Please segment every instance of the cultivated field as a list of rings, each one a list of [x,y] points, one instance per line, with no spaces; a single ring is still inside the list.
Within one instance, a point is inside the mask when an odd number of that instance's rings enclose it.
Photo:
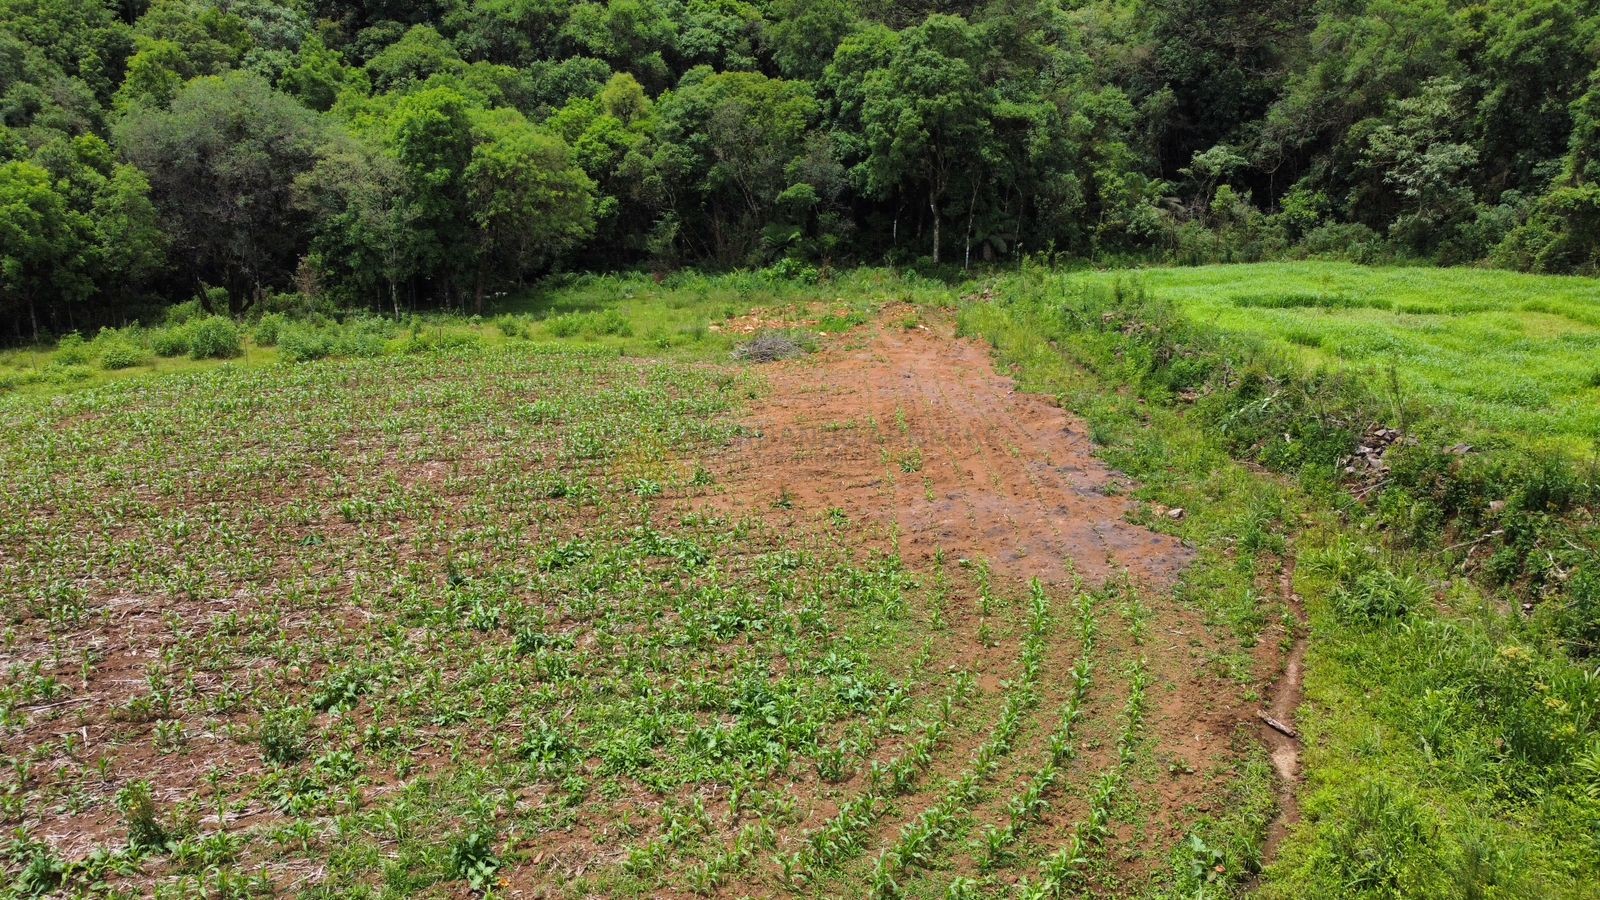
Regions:
[[[1171,295],[1202,332],[1303,354],[1295,364],[1377,365],[1336,349],[1361,320],[1426,355],[1391,354],[1405,389],[1474,409],[1474,433],[1533,443],[1535,407],[1482,405],[1483,379],[1428,380],[1462,330],[1541,321],[1559,307],[1575,322],[1505,380],[1584,365],[1560,351],[1589,330],[1582,296],[1550,293],[1504,311],[1404,312],[1294,297],[1365,297],[1410,274],[1309,265],[1237,268],[1228,288],[1213,269],[999,277],[959,289],[868,270],[806,285],[757,276],[585,279],[510,302],[495,320],[297,322],[244,330],[244,357],[98,369],[104,347],[194,338],[192,323],[132,330],[12,361],[21,372],[79,371],[80,378],[29,377],[0,403],[0,608],[6,624],[0,652],[0,815],[12,836],[1,854],[13,893],[130,896],[1211,896],[1257,887],[1274,896],[1322,895],[1339,885],[1441,896],[1498,885],[1580,898],[1597,853],[1582,837],[1600,817],[1595,684],[1578,669],[1586,618],[1547,618],[1582,601],[1551,574],[1582,583],[1582,515],[1512,497],[1502,514],[1556,564],[1497,587],[1447,527],[1398,539],[1389,508],[1364,514],[1298,431],[1298,481],[1241,461],[1237,410],[1269,407],[1234,391],[1227,365],[1195,382],[1207,350],[1167,344],[1155,298]],[[762,335],[781,362],[735,362],[729,352]],[[1430,290],[1442,305],[1481,273],[1447,273]],[[1587,388],[1554,379],[1549,401],[1579,405]],[[1291,739],[1260,722],[1258,711],[1300,731]],[[1574,447],[1578,424],[1544,415]],[[1255,426],[1279,447],[1283,424]]]
[[[1170,594],[1190,550],[1129,521],[1128,483],[1092,457],[1080,425],[1044,401],[1015,394],[978,345],[951,338],[949,316],[908,306],[825,343],[816,355],[757,371],[508,346],[307,365],[217,368],[6,404],[1,587],[7,618],[4,755],[12,761],[4,816],[25,835],[11,852],[30,882],[138,893],[458,894],[865,893],[1132,891],[1162,872],[1198,810],[1215,808],[1250,755],[1232,740],[1252,674],[1230,679],[1206,661],[1237,650]]]

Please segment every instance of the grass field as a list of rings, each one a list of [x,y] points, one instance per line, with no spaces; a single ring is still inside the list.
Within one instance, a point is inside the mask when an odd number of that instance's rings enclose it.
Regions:
[[[1600,440],[1600,283],[1588,278],[1537,276],[1493,270],[1364,267],[1346,263],[1299,262],[1155,269],[1077,276],[1090,283],[1139,282],[1154,296],[1174,302],[1192,320],[1222,332],[1265,343],[1311,367],[1327,367],[1364,373],[1382,390],[1391,367],[1397,372],[1408,402],[1423,406],[1431,418],[1454,424],[1471,441],[1509,440],[1589,454]]]
[[[398,321],[358,315],[338,325],[319,315],[304,320],[266,315],[235,327],[235,346],[215,357],[198,355],[186,340],[171,340],[192,324],[153,323],[106,331],[87,340],[0,351],[0,393],[51,394],[132,378],[206,370],[222,365],[248,367],[326,358],[391,356],[459,347],[497,347],[512,343],[523,346],[604,351],[616,354],[678,360],[726,360],[731,349],[761,330],[785,328],[803,319],[808,329],[831,334],[860,324],[885,303],[950,296],[950,290],[937,282],[902,277],[889,270],[856,269],[820,283],[814,278],[794,279],[758,272],[711,277],[679,272],[660,281],[642,274],[573,277],[501,299],[490,318],[429,314]]]
[[[1083,288],[1138,281],[1207,333],[1276,349],[1306,367],[1382,371],[1391,361],[1440,436],[1583,449],[1595,392],[1578,346],[1596,332],[1587,282],[1318,264],[1003,276],[957,288],[881,270],[785,280],[772,274],[589,277],[509,298],[487,318],[239,326],[240,355],[224,359],[148,356],[126,369],[101,365],[110,346],[143,352],[176,324],[0,358],[0,372],[20,373],[0,401],[0,896],[1584,896],[1600,858],[1600,692],[1572,651],[1519,611],[1518,587],[1459,577],[1460,553],[1386,538],[1387,523],[1326,482],[1283,477],[1233,457],[1195,406],[1165,394],[1142,395],[1123,370],[1147,332],[1137,320],[1105,319]],[[1127,505],[1115,520],[1093,523],[1097,535],[1142,527],[1185,542],[1177,582],[1033,580],[1061,562],[1017,549],[1014,519],[1048,520],[1075,495]],[[1284,702],[1304,734],[1298,826],[1276,818],[1297,794],[1269,766],[1258,710]],[[784,374],[730,359],[745,340],[780,329],[813,350]],[[986,365],[981,336],[1020,386],[1055,397],[1083,426],[1036,417]],[[990,558],[932,545],[901,527],[907,507],[941,532],[997,535]],[[867,403],[779,435],[750,422]],[[1306,702],[1297,714],[1277,675],[1304,652]],[[1540,384],[1545,406],[1487,393],[1495,382]],[[935,355],[944,365],[899,372],[894,353]],[[798,460],[817,483],[791,485],[770,471]]]

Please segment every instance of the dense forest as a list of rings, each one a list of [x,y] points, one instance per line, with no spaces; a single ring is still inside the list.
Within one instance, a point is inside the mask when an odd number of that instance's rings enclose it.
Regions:
[[[185,298],[237,315],[295,302],[390,311],[444,307],[481,310],[487,297],[554,270],[835,264],[885,260],[935,269],[994,263],[1038,253],[1093,259],[1247,260],[1294,255],[1489,263],[1532,271],[1589,272],[1600,260],[1600,4],[1563,0],[1327,0],[1307,4],[1209,0],[417,0],[0,0],[0,334],[21,338],[128,321]]]

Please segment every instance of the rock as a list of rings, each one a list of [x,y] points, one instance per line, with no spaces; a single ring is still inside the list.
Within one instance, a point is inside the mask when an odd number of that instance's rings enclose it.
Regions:
[[[1498,513],[1505,509],[1507,503],[1503,500],[1494,500],[1489,503],[1488,508],[1491,513]]]
[[[1166,514],[1168,518],[1175,520],[1179,520],[1185,517],[1185,510],[1182,508],[1171,508]]]

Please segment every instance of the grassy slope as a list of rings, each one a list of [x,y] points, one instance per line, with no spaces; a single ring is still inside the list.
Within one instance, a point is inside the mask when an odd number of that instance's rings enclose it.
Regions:
[[[1496,270],[1364,267],[1346,263],[1298,262],[1144,270],[1136,276],[1154,296],[1174,302],[1192,319],[1225,332],[1257,339],[1312,366],[1331,366],[1369,372],[1380,381],[1393,364],[1406,391],[1441,417],[1472,424],[1478,442],[1494,437],[1589,452],[1600,438],[1600,283],[1593,279],[1527,275]],[[1131,277],[1121,273],[1085,273],[1083,280],[1102,283]]]

